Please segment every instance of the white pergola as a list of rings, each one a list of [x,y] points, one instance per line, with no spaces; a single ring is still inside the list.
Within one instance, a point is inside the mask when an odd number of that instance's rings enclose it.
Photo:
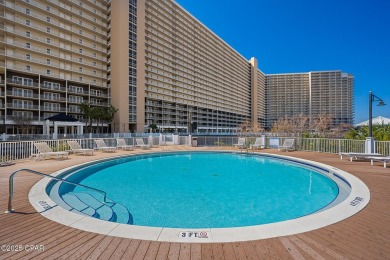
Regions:
[[[68,126],[69,127],[71,128],[71,132],[72,136],[74,134],[80,135],[83,134],[83,128],[84,124],[82,122],[78,121],[73,122],[59,121],[54,121],[52,122],[48,120],[46,120],[45,122],[44,120],[43,134],[50,134],[50,127],[52,126],[54,127],[53,138],[53,139],[57,139],[58,133],[58,127],[64,127],[66,130]],[[74,129],[76,127],[77,129],[76,134],[74,130]]]

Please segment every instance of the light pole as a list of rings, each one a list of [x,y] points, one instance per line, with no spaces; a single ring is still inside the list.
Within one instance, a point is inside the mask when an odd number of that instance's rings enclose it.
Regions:
[[[369,136],[366,140],[366,142],[370,145],[366,146],[366,153],[374,153],[374,140],[372,132],[372,103],[374,102],[378,102],[378,105],[376,106],[382,106],[386,105],[382,99],[376,96],[370,90],[369,95]]]

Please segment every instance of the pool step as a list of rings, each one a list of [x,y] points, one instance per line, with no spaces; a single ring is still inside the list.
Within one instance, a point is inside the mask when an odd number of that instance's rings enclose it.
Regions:
[[[133,224],[133,218],[132,216],[127,209],[127,208],[120,204],[116,203],[112,206],[112,208],[115,216],[115,222],[120,223],[129,224]]]
[[[68,205],[77,210],[81,212],[79,209],[89,208],[88,212],[91,213],[91,209],[95,211],[95,214],[92,215],[88,214],[87,215],[104,220],[109,221],[120,223],[129,224],[133,224],[133,219],[127,208],[120,204],[116,203],[110,200],[109,203],[105,204],[98,200],[93,196],[87,193],[77,192],[70,192],[63,196],[73,199],[65,201]],[[74,201],[76,202],[74,206]]]
[[[69,211],[77,211],[85,215],[91,216],[95,216],[96,214],[96,210],[82,202],[77,196],[70,194],[66,194],[62,196],[63,201],[69,205],[72,209]]]
[[[85,204],[92,208],[96,211],[96,215],[94,217],[104,220],[109,221],[111,221],[114,215],[113,212],[112,208],[104,204],[89,194],[85,193],[81,193],[71,192],[67,194],[70,194],[76,196],[77,198]]]

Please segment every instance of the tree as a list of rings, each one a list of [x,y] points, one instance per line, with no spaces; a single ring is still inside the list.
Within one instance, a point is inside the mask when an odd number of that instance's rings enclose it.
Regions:
[[[103,120],[107,122],[107,123],[111,123],[113,119],[116,112],[118,112],[118,109],[116,108],[112,105],[109,106],[111,107],[105,108],[103,115]]]
[[[95,120],[97,123],[97,133],[100,133],[100,121],[103,115],[103,112],[102,107],[92,107],[91,110],[91,119]]]
[[[293,133],[294,126],[293,125],[291,120],[286,116],[279,118],[272,126],[271,130],[270,131],[274,133],[283,133],[288,134]]]
[[[316,133],[320,136],[326,136],[330,129],[331,124],[333,120],[332,116],[325,114],[321,114],[315,119],[314,120],[312,127]]]
[[[17,129],[21,129],[21,134],[28,134],[29,132],[29,130],[32,124],[33,119],[29,117],[18,116],[14,116],[12,119],[15,123],[17,127]]]
[[[373,136],[376,140],[381,141],[390,141],[390,125],[373,125]],[[351,129],[345,133],[344,138],[348,139],[352,139],[365,140],[368,136],[369,138],[369,130],[368,126],[362,126],[364,127],[354,128],[356,129]]]
[[[252,133],[257,133],[264,132],[264,130],[258,122],[254,122],[248,119],[248,120],[243,121],[238,127],[240,132],[243,134]]]
[[[102,121],[109,123],[112,121],[115,114],[118,110],[118,109],[111,105],[110,107],[95,107],[91,108],[91,115],[90,113],[91,118],[97,121],[97,129],[98,133],[102,132],[100,130]]]
[[[80,108],[82,113],[83,113],[83,117],[86,121],[85,122],[87,128],[87,122],[89,126],[89,133],[91,133],[91,125],[92,109],[88,103],[82,103],[84,104],[80,104],[79,107]]]
[[[158,132],[159,129],[157,125],[155,124],[151,124],[147,127],[150,129],[152,129],[152,132]]]
[[[291,118],[290,123],[292,130],[292,132],[298,136],[302,136],[303,134],[303,133],[307,132],[309,125],[309,117],[302,114],[298,114],[300,115],[296,115]]]

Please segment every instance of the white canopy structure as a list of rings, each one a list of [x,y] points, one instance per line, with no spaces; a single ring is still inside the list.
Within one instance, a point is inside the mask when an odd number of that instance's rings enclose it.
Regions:
[[[381,116],[377,116],[379,117],[372,118],[372,124],[375,125],[389,125],[390,123],[390,119],[388,118],[383,117]],[[359,123],[355,125],[356,127],[361,126],[367,126],[369,124],[369,120],[366,120],[366,121]]]

